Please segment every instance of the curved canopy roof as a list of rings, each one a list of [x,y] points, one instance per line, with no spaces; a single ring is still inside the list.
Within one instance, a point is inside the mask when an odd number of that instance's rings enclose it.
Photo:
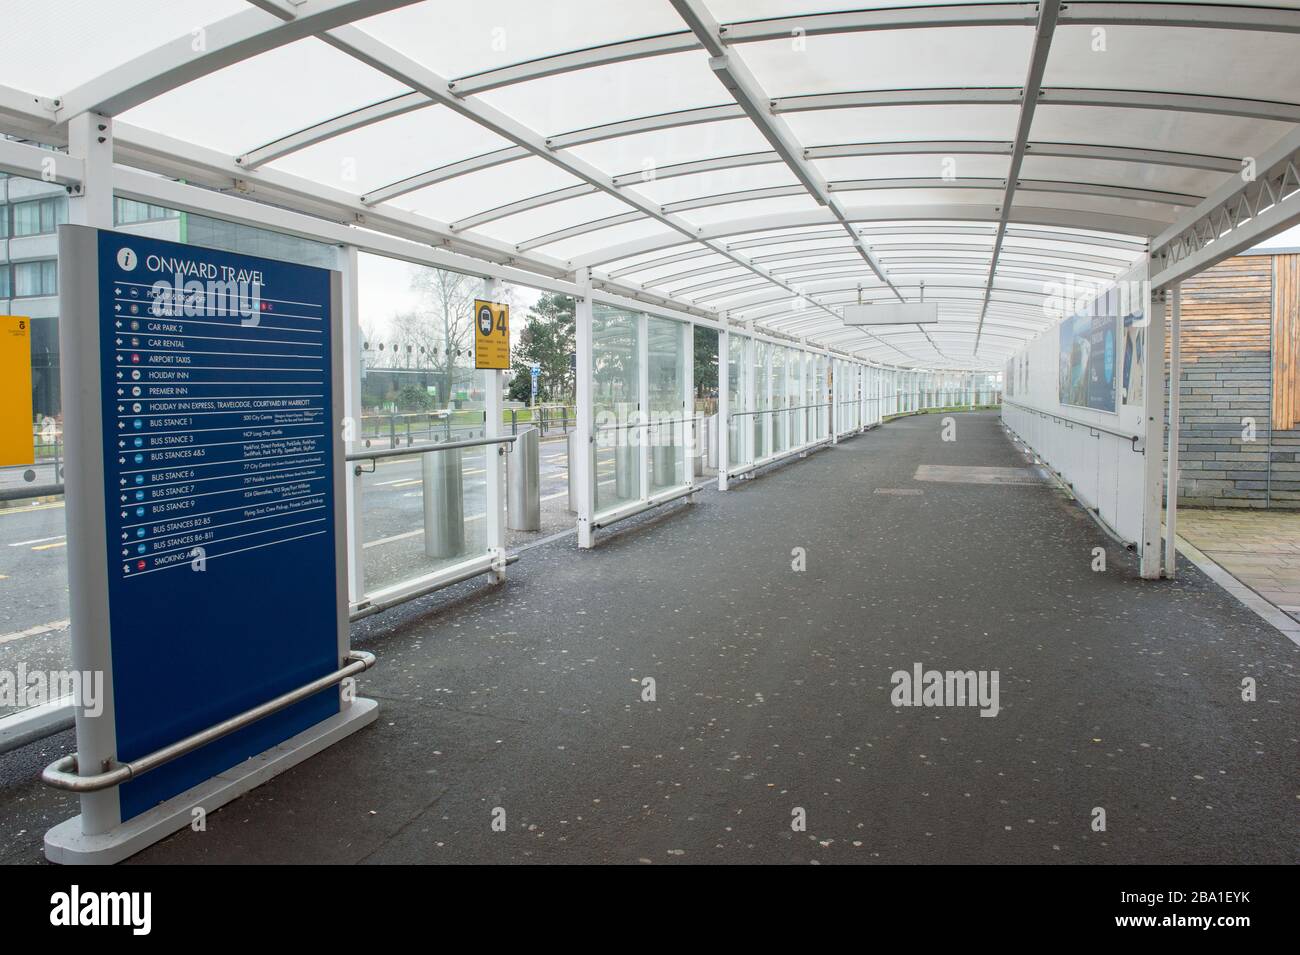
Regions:
[[[1146,258],[1149,243],[1300,125],[1300,2],[1191,4],[1174,2],[928,2],[924,0],[484,0],[455,4],[430,0],[45,0],[0,3],[0,128],[53,142],[71,116],[90,110],[114,116],[118,163],[209,184],[301,196],[303,209],[347,211],[354,223],[401,233],[555,276],[590,268],[593,281],[612,290],[652,293],[685,309],[741,321],[889,364],[992,369],[1051,321],[1043,304],[1059,286],[1115,279]],[[939,302],[938,326],[845,327],[838,310],[851,301],[919,300]]]

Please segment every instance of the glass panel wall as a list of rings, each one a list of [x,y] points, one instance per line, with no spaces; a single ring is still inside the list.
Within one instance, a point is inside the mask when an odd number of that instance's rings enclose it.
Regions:
[[[788,428],[788,419],[786,395],[786,361],[787,349],[779,345],[772,345],[770,367],[772,422],[772,454],[779,454],[788,448],[787,432]]]
[[[744,413],[752,411],[749,400],[750,390],[747,383],[752,379],[752,363],[747,360],[746,353],[752,346],[752,339],[730,333],[728,351],[728,399],[730,416],[728,436],[728,451],[729,465],[734,468],[748,464],[752,461],[747,439],[753,435],[752,416]]]
[[[755,462],[771,454],[768,438],[770,431],[768,394],[770,385],[768,367],[770,347],[769,343],[755,339],[753,348],[752,361],[754,388],[754,409],[752,431],[752,451]]]
[[[487,468],[497,464],[496,449],[481,447],[423,452],[442,444],[482,438],[486,432],[487,373],[473,368],[473,301],[482,294],[482,279],[363,253],[358,255],[359,352],[355,383],[360,396],[361,420],[349,453],[408,450],[412,453],[360,462],[359,489],[363,591],[369,597],[487,554]],[[285,251],[284,237],[248,236],[238,227],[215,229],[208,221],[190,225],[189,236],[219,247],[242,246],[271,257]],[[310,256],[322,262],[328,249],[322,247]]]
[[[640,315],[600,303],[594,303],[592,310],[592,405],[595,446],[594,514],[598,515],[638,500],[642,497],[640,455],[641,448],[640,373]]]
[[[687,358],[684,334],[690,327],[671,320],[651,316],[646,319],[649,410],[648,452],[650,467],[650,484],[652,493],[685,485],[687,481],[688,421],[684,394]]]

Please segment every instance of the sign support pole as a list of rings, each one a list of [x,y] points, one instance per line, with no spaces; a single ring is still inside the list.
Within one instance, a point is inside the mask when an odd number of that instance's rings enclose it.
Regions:
[[[488,445],[485,449],[487,460],[485,464],[486,490],[486,525],[488,550],[491,555],[494,577],[497,582],[504,582],[506,574],[506,490],[504,445]],[[504,431],[503,418],[503,379],[505,372],[498,369],[485,369],[485,438],[501,437]],[[501,293],[501,282],[494,278],[484,278],[483,283],[483,298],[494,302]]]
[[[362,440],[363,415],[362,382],[360,372],[362,359],[359,320],[359,292],[358,251],[355,246],[341,246],[339,250],[339,269],[342,275],[342,333],[344,356],[344,398],[347,420],[336,424],[343,427],[345,451],[351,451],[354,443]],[[346,475],[347,543],[349,556],[348,577],[348,600],[352,607],[364,600],[364,506],[361,477],[350,473]]]

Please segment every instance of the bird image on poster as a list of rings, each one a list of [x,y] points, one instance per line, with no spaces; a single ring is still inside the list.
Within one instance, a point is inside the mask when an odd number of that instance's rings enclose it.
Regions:
[[[1116,343],[1116,319],[1113,314],[1097,315],[1074,315],[1061,323],[1059,333],[1059,403],[1114,413],[1116,409],[1115,401]]]

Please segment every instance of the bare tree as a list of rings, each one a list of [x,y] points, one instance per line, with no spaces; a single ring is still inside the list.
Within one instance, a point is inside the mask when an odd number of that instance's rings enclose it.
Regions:
[[[422,267],[412,267],[411,288],[420,295],[422,308],[416,315],[394,317],[394,327],[405,352],[407,345],[414,346],[409,353],[416,357],[424,350],[422,363],[436,370],[438,383],[438,400],[445,405],[449,403],[455,386],[457,365],[466,368],[472,347],[473,303],[480,290],[480,280],[463,274]]]

